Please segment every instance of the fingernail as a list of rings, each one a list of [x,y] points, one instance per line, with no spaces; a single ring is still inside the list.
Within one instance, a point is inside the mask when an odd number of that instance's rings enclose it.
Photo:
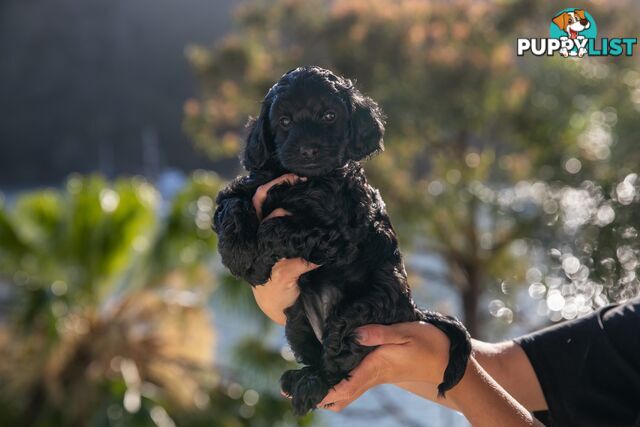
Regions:
[[[308,178],[306,177],[300,177],[298,178],[302,181],[307,181]]]
[[[368,336],[368,335],[367,331],[361,328],[359,328],[355,330],[356,336],[356,341],[359,343],[365,342],[367,340]]]

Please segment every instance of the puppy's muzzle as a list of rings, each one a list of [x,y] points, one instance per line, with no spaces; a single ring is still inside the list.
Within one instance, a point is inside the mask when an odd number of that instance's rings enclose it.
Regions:
[[[308,145],[304,145],[299,148],[300,157],[304,160],[309,161],[313,160],[317,157],[319,150],[317,146]]]

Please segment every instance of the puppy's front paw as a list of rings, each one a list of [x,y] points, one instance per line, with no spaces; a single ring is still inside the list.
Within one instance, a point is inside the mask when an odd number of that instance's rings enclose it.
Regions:
[[[281,257],[280,256],[259,251],[258,256],[253,261],[244,278],[253,286],[265,284],[271,277],[272,268]]]
[[[253,286],[263,285],[270,279],[271,275],[271,270],[272,266],[268,266],[259,264],[254,262],[254,263],[248,270],[244,278]]]

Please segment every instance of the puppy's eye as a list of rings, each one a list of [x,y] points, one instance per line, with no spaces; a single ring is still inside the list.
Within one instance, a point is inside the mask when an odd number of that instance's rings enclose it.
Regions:
[[[292,121],[289,117],[285,116],[284,116],[279,119],[279,121],[280,125],[284,128],[288,128],[291,125]]]
[[[328,111],[323,114],[322,120],[326,122],[332,122],[335,120],[336,116],[335,112],[331,111]]]

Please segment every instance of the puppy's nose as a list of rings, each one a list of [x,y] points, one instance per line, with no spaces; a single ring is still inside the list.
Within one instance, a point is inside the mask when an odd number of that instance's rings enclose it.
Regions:
[[[317,154],[318,152],[318,148],[314,147],[307,147],[303,146],[301,147],[300,148],[300,153],[303,158],[310,159],[314,158]]]
[[[586,19],[581,19],[580,22],[581,25],[585,26],[590,22]]]

